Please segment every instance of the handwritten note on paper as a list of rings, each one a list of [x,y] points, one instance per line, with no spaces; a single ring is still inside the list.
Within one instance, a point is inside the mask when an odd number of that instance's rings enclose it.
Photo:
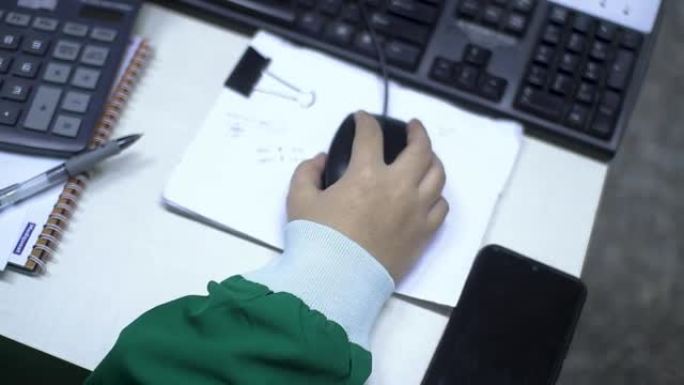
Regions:
[[[303,88],[316,90],[317,102],[309,108],[302,108],[292,101],[269,94],[255,93],[248,99],[228,89],[221,93],[201,129],[172,176],[164,192],[164,199],[172,206],[182,208],[278,247],[283,248],[282,229],[286,221],[285,202],[291,176],[299,162],[327,149],[339,125],[348,114],[359,109],[379,112],[382,96],[382,86],[376,75],[307,49],[295,47],[271,35],[259,33],[252,46],[272,58],[270,70]],[[444,225],[415,269],[396,289],[400,293],[443,304],[454,306],[475,255],[480,247],[492,213],[515,162],[521,142],[521,126],[511,122],[494,120],[459,109],[450,104],[392,82],[390,93],[390,116],[406,121],[419,116],[433,140],[433,148],[443,161],[448,179],[443,195],[451,204],[451,211]],[[263,76],[262,82],[273,81]]]

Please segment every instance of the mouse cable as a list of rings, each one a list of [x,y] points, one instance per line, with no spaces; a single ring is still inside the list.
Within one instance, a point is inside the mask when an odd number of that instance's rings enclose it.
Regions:
[[[372,25],[365,6],[365,0],[358,1],[359,8],[365,23],[367,29],[370,34],[372,43],[373,43],[378,59],[379,65],[383,79],[384,86],[383,107],[382,114],[383,118],[387,118],[388,113],[389,91],[389,80],[386,59],[376,32]]]

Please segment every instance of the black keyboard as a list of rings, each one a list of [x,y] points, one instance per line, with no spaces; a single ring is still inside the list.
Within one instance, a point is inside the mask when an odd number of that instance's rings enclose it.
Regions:
[[[112,3],[96,0],[61,0],[57,2],[3,1],[0,5],[0,148],[20,152],[65,156],[85,149],[100,118],[129,41],[129,34],[139,7],[139,0],[123,0]]]
[[[569,9],[546,0],[366,0],[371,25],[379,34],[392,77],[467,107],[524,122],[529,132],[593,155],[612,157],[617,149],[645,73],[656,33],[645,34]],[[237,22],[272,31],[291,39],[374,69],[378,66],[375,48],[360,13],[358,1],[341,0],[180,0],[183,9],[219,20]]]

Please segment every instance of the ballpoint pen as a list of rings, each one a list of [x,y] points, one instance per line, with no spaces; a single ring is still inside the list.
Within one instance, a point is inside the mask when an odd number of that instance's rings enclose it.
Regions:
[[[57,184],[63,183],[70,177],[78,175],[91,169],[102,160],[118,154],[138,140],[142,135],[137,134],[123,137],[110,141],[99,147],[76,155],[60,165],[21,183],[19,183],[0,189],[0,211],[16,203],[32,196],[48,188]]]

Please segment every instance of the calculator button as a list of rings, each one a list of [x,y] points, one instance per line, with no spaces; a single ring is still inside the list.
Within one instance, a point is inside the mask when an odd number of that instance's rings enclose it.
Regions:
[[[40,66],[40,61],[33,59],[21,57],[15,60],[12,72],[14,75],[26,78],[35,78],[38,70]]]
[[[0,54],[0,74],[6,73],[9,69],[10,65],[12,61],[12,57],[8,55],[4,54]]]
[[[49,43],[47,40],[38,38],[33,38],[25,40],[22,47],[23,51],[34,55],[43,56],[47,50]]]
[[[90,99],[90,95],[85,93],[73,91],[68,91],[63,101],[62,105],[62,109],[73,112],[84,113],[87,109],[89,105]]]
[[[0,124],[3,125],[14,126],[16,123],[21,110],[16,106],[9,103],[0,101]]]
[[[0,37],[0,49],[16,50],[19,45],[21,38],[20,36],[15,34],[9,33],[3,33]]]
[[[89,27],[81,23],[66,22],[62,30],[64,34],[79,37],[83,37],[87,35]]]
[[[105,63],[109,53],[109,49],[107,48],[87,45],[84,50],[81,58],[81,62],[91,65],[96,66],[101,66]]]
[[[54,134],[67,137],[74,138],[78,135],[81,123],[81,119],[74,117],[62,115],[59,115],[56,120],[52,131]]]
[[[58,59],[71,61],[77,58],[81,48],[81,44],[71,41],[59,40],[54,50],[53,56]]]
[[[48,63],[47,67],[43,76],[43,79],[49,82],[63,84],[67,82],[71,71],[71,66],[65,64],[55,63]]]
[[[95,88],[100,76],[100,71],[81,67],[76,69],[76,70],[73,78],[71,84],[77,87],[88,89],[95,89]]]
[[[55,31],[59,23],[56,19],[49,18],[43,17],[36,17],[34,20],[33,25],[32,23],[33,28],[44,31]]]
[[[29,25],[31,19],[30,15],[14,12],[9,12],[7,15],[5,20],[7,24],[13,25],[16,26],[25,27]]]
[[[24,121],[24,127],[32,130],[41,131],[47,131],[49,125],[55,112],[57,106],[62,93],[61,89],[48,86],[40,86],[37,91],[30,108]]]
[[[117,31],[112,29],[95,27],[92,31],[90,35],[91,38],[97,40],[107,42],[112,42],[116,39]]]
[[[4,98],[17,101],[24,101],[27,99],[30,92],[30,86],[27,84],[21,81],[13,79],[7,79],[3,85],[1,95]]]

